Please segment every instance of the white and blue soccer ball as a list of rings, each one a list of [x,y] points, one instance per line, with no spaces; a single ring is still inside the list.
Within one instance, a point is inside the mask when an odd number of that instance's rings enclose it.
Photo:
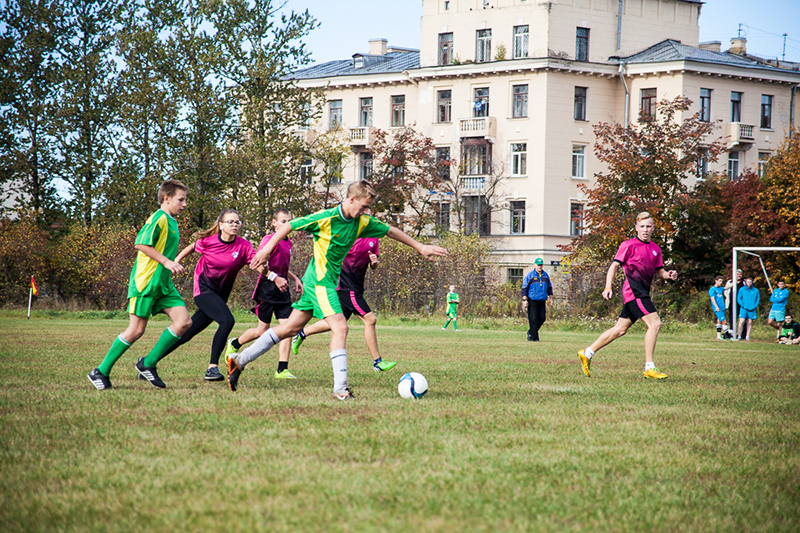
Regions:
[[[402,398],[411,399],[411,398],[416,399],[422,398],[428,391],[428,383],[426,379],[422,374],[415,372],[409,372],[402,376],[398,385],[398,392]]]

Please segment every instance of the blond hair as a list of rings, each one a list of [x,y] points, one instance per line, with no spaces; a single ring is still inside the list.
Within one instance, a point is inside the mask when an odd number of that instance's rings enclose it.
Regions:
[[[213,235],[220,233],[220,224],[225,216],[229,214],[235,214],[240,219],[238,212],[233,209],[229,208],[225,209],[220,213],[215,222],[209,229],[197,231],[192,236],[195,240],[199,240],[207,237]]]
[[[377,197],[377,193],[370,182],[364,180],[352,183],[347,187],[346,197],[365,198],[373,199]]]
[[[637,223],[643,220],[650,219],[654,218],[650,215],[650,213],[646,211],[642,211],[644,212],[641,212],[637,215],[636,220]]]

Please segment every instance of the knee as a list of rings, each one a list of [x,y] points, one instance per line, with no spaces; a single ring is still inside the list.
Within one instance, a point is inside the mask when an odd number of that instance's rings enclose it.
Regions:
[[[235,326],[235,319],[232,314],[229,313],[220,323],[220,326],[224,328],[231,329]]]
[[[192,320],[187,314],[186,318],[179,321],[175,325],[176,333],[179,335],[184,335],[182,334],[189,330],[192,325]]]
[[[617,339],[623,336],[627,333],[627,328],[616,328],[612,331],[613,339]]]
[[[369,313],[361,318],[364,320],[365,325],[369,326],[373,326],[377,323],[377,319],[374,313]]]
[[[341,337],[345,337],[347,336],[349,331],[349,327],[346,322],[342,324],[331,328],[333,336],[334,335],[336,335]]]
[[[662,326],[662,322],[658,319],[650,324],[648,327],[651,331],[653,331],[657,333],[661,328]]]

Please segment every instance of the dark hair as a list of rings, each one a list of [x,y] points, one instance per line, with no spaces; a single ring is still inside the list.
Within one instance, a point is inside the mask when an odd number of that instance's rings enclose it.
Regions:
[[[277,207],[279,208],[276,208],[272,216],[272,220],[277,220],[278,216],[281,214],[291,215],[290,211],[286,208],[282,207]]]
[[[159,188],[157,199],[159,204],[163,203],[164,199],[174,196],[178,190],[181,190],[188,193],[188,187],[181,182],[177,180],[172,179],[168,179],[163,182]]]
[[[719,279],[725,280],[724,279],[726,278],[722,275],[717,275],[714,279],[715,281]]]

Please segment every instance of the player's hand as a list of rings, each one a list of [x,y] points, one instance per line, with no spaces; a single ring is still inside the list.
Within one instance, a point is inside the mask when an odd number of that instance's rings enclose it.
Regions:
[[[378,263],[378,256],[375,254],[371,252],[368,252],[368,255],[371,265],[376,266]]]
[[[527,299],[523,301],[522,304],[523,309],[527,309],[528,305],[528,303]]]
[[[288,282],[285,278],[278,276],[277,276],[274,281],[275,284],[278,289],[282,292],[287,292],[288,288]]]
[[[448,254],[448,251],[444,248],[438,246],[432,245],[424,245],[420,251],[420,254],[424,256],[426,259],[433,260],[435,256],[444,256]]]
[[[613,294],[613,290],[611,288],[607,288],[603,291],[602,295],[604,299],[609,300],[610,300]]]
[[[669,279],[673,280],[673,281],[677,279],[678,275],[677,271],[673,270],[668,271],[668,275]]]
[[[295,291],[301,295],[303,294],[303,285],[301,280],[299,279],[295,279],[294,283],[294,287]]]
[[[268,261],[269,257],[266,252],[266,249],[262,249],[261,251],[257,252],[251,261],[250,264],[251,269],[255,269],[254,270],[263,265]]]
[[[180,264],[174,261],[169,260],[162,265],[167,269],[173,274],[178,274],[184,272],[184,267]]]

